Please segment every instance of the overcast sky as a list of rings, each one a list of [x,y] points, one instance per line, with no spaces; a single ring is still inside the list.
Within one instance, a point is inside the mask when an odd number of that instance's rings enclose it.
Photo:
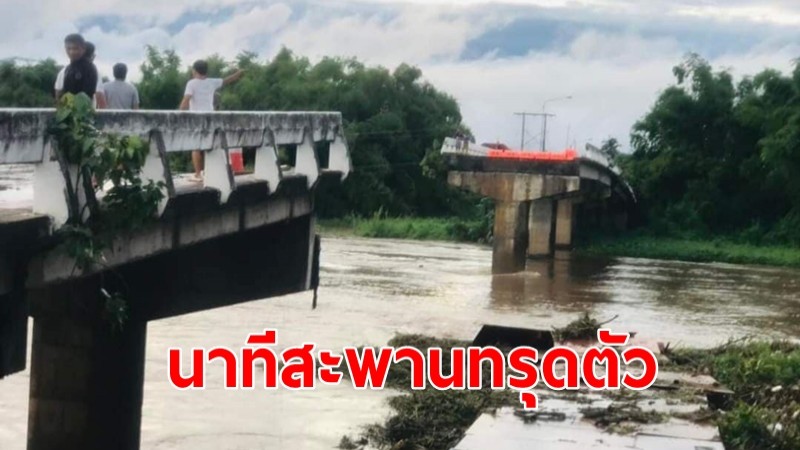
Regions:
[[[245,49],[269,59],[283,46],[314,59],[327,55],[350,56],[392,68],[404,61],[421,67],[427,80],[458,98],[466,121],[480,141],[498,140],[519,147],[521,122],[512,113],[519,111],[541,112],[544,100],[568,95],[574,98],[548,104],[547,111],[557,115],[548,125],[548,147],[559,149],[574,141],[580,146],[614,136],[627,145],[631,125],[647,111],[660,91],[672,82],[671,69],[689,51],[700,53],[719,67],[731,68],[738,77],[754,73],[768,66],[788,71],[800,53],[800,0],[458,0],[366,0],[274,1],[224,0],[1,0],[0,5],[0,58],[17,57],[36,59],[51,57],[63,62],[62,38],[68,33],[79,31],[96,44],[101,75],[110,76],[110,66],[119,61],[128,63],[136,79],[145,44],[176,49],[186,63],[214,52],[230,58]],[[538,147],[541,124],[531,120],[528,127],[528,148]]]

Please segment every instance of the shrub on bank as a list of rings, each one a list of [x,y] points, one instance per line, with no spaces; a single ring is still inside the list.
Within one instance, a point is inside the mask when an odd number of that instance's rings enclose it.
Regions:
[[[721,414],[718,420],[721,437],[730,450],[790,450],[800,448],[800,345],[784,342],[758,342],[754,341],[727,345],[712,350],[679,350],[670,352],[670,358],[676,364],[710,375],[735,392],[735,406],[731,411]]]
[[[631,257],[676,260],[695,262],[718,262],[738,264],[754,264],[793,267],[800,267],[800,248],[785,246],[761,246],[737,243],[727,239],[710,240],[662,238],[645,235],[626,235],[618,237],[596,237],[583,239],[579,249],[581,253],[592,255],[605,256]]]
[[[339,232],[350,233],[362,237],[423,240],[453,241],[460,242],[488,242],[491,238],[490,228],[482,220],[470,220],[458,218],[415,218],[407,217],[399,218],[377,217],[367,218],[349,217],[344,219],[330,220],[324,220],[320,222],[320,228],[324,231],[335,233]]]

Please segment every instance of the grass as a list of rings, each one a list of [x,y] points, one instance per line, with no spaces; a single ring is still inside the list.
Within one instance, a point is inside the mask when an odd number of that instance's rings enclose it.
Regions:
[[[800,248],[787,245],[756,245],[739,242],[734,238],[719,237],[714,239],[660,237],[645,230],[614,237],[600,235],[581,237],[575,249],[577,253],[592,256],[630,257],[707,263],[711,262],[791,267],[800,267]],[[331,235],[357,236],[361,237],[487,243],[492,240],[492,218],[488,216],[482,219],[402,217],[396,218],[387,217],[377,213],[374,217],[364,218],[352,216],[342,219],[321,220],[318,225],[322,232]]]
[[[717,262],[739,264],[750,264],[791,267],[800,267],[800,248],[785,246],[760,246],[737,243],[723,239],[709,240],[676,239],[637,235],[629,235],[616,238],[598,238],[587,240],[577,249],[579,253],[598,256],[630,257],[698,262]]]
[[[724,238],[711,239],[658,237],[649,234],[631,233],[617,237],[597,236],[582,238],[575,250],[582,255],[643,258],[707,263],[711,262],[791,267],[800,267],[800,248],[789,246],[747,244]],[[339,235],[378,238],[487,243],[491,241],[491,226],[490,220],[453,218],[430,218],[408,217],[393,218],[378,215],[369,218],[349,217],[342,219],[319,220],[319,230],[329,235]]]
[[[345,219],[325,220],[319,220],[319,228],[324,233],[335,235],[353,235],[361,237],[421,240],[451,241],[460,242],[485,242],[488,238],[488,227],[479,220],[468,220],[457,218],[416,218],[406,217],[398,218],[378,217],[366,218],[350,217]]]

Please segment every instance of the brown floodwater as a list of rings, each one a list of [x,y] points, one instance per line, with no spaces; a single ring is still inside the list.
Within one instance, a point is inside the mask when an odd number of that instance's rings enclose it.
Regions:
[[[346,345],[383,344],[396,333],[418,333],[471,340],[483,323],[550,329],[568,323],[586,310],[603,320],[619,316],[610,326],[619,331],[637,331],[642,338],[693,346],[710,346],[744,335],[800,339],[800,274],[799,270],[719,264],[701,264],[635,259],[586,259],[560,255],[555,260],[532,262],[528,271],[515,275],[491,276],[491,249],[478,245],[346,238],[324,238],[319,308],[312,311],[310,292],[149,323],[148,331],[145,392],[142,431],[143,449],[331,449],[344,434],[357,433],[361,426],[384,420],[389,412],[384,402],[391,392],[356,391],[344,385],[303,392],[228,391],[222,388],[221,370],[208,369],[209,389],[182,393],[168,386],[165,359],[168,347],[242,346],[248,333],[277,327],[280,348],[314,341],[318,348],[336,350]],[[0,381],[0,449],[23,450],[25,445],[29,375],[25,372]]]

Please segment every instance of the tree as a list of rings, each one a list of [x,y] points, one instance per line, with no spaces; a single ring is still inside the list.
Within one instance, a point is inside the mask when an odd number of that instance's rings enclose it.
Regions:
[[[616,164],[616,162],[620,155],[620,144],[616,138],[611,137],[602,142],[600,150],[612,164]]]
[[[368,67],[354,59],[325,58],[314,64],[284,48],[270,61],[262,62],[252,53],[239,54],[234,65],[217,54],[207,58],[210,76],[225,76],[237,67],[246,69],[246,77],[221,90],[221,108],[225,110],[277,110],[342,111],[354,170],[343,186],[322,190],[318,210],[324,216],[338,216],[348,213],[370,215],[380,210],[393,215],[447,215],[470,212],[474,199],[450,189],[442,172],[433,171],[433,178],[423,173],[423,161],[430,162],[446,136],[465,131],[457,102],[422,80],[422,70],[404,63],[392,71],[382,67]],[[181,61],[173,51],[162,51],[148,46],[139,87],[143,105],[149,108],[175,109],[180,99],[190,71],[181,71]]]
[[[800,178],[800,102],[800,84],[774,70],[768,70],[734,84],[733,78],[726,70],[714,71],[708,63],[696,55],[691,55],[673,71],[678,82],[662,93],[651,111],[635,125],[631,137],[634,153],[622,161],[624,172],[636,189],[654,228],[667,233],[733,233],[755,226],[762,233],[775,228],[800,207],[800,188],[795,180]]]
[[[54,86],[57,75],[61,67],[56,64],[54,60],[49,59],[30,65],[19,65],[13,60],[0,61],[0,107],[54,107]]]
[[[146,58],[140,67],[142,74],[142,78],[138,85],[141,108],[146,109],[177,109],[182,99],[185,86],[190,78],[188,71],[181,71],[181,60],[173,50],[164,50],[163,52],[152,46],[146,46]]]

